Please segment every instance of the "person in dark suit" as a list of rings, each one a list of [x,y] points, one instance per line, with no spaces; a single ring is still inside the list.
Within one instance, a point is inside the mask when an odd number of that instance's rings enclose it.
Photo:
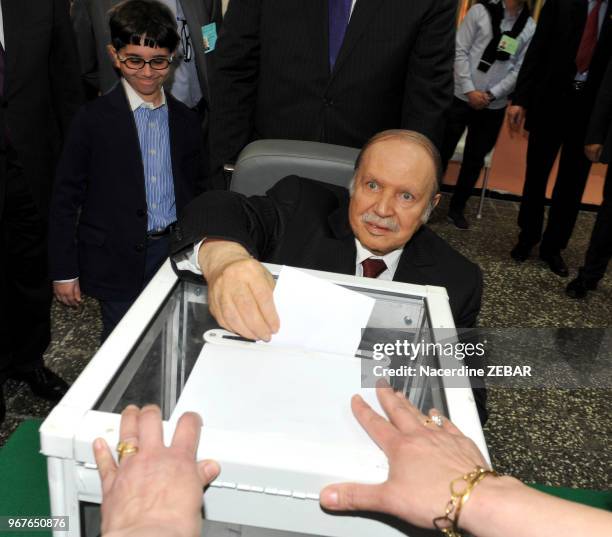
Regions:
[[[170,231],[184,206],[204,189],[205,177],[199,116],[162,89],[179,38],[171,11],[157,1],[131,0],[115,7],[110,19],[112,46],[116,67],[122,71],[122,81],[109,93],[85,105],[75,117],[59,164],[51,211],[50,234],[50,269],[56,297],[66,305],[77,305],[81,300],[81,291],[100,300],[103,324],[102,339],[106,338],[162,263],[167,257]]]
[[[2,0],[0,4],[0,318],[0,422],[5,416],[5,406],[2,387],[8,376],[27,382],[35,394],[51,400],[59,400],[68,387],[64,381],[44,366],[42,355],[50,341],[50,309],[52,294],[47,272],[46,240],[48,207],[54,168],[59,147],[72,117],[82,100],[78,71],[78,60],[74,38],[70,24],[68,0],[51,0],[44,2],[33,0],[8,1]]]
[[[162,2],[172,10],[178,22],[181,41],[177,54],[179,59],[178,66],[166,84],[166,89],[190,108],[201,108],[206,110],[209,106],[207,56],[202,35],[203,28],[209,25],[216,31],[221,22],[221,0],[165,0]],[[119,3],[119,0],[74,0],[71,11],[80,57],[82,75],[90,96],[108,93],[120,79],[106,48],[110,40],[108,21],[110,9]]]
[[[230,0],[211,66],[211,167],[215,187],[226,188],[221,170],[224,164],[235,161],[242,148],[254,139],[271,138],[316,141],[360,148],[374,134],[385,129],[402,128],[418,131],[439,144],[443,133],[443,114],[452,101],[456,2],[449,0],[420,0],[413,2],[402,0]]]
[[[432,144],[425,137],[410,131],[387,131],[375,136],[363,149],[357,163],[352,196],[346,189],[295,176],[282,179],[264,196],[245,197],[233,192],[217,191],[205,193],[187,207],[174,236],[172,251],[179,270],[201,270],[208,282],[211,310],[221,324],[248,337],[267,340],[277,325],[272,300],[272,279],[255,259],[299,267],[427,285],[447,287],[452,312],[459,327],[474,326],[480,308],[482,280],[479,268],[456,251],[424,224],[439,199],[437,180],[440,174],[439,156]],[[226,308],[223,304],[242,303],[243,295],[250,304],[259,304],[259,308],[247,311],[237,317],[231,305]],[[380,265],[376,277],[360,263],[371,258]],[[193,252],[193,245],[204,237],[208,239]]]
[[[519,130],[525,119],[525,127],[529,132],[526,175],[518,221],[521,230],[518,243],[510,254],[516,261],[523,262],[528,258],[532,248],[541,240],[540,257],[554,273],[566,278],[568,269],[560,253],[567,245],[574,227],[591,164],[584,154],[584,142],[588,123],[597,92],[612,52],[612,2],[608,0],[548,0],[543,7],[537,28],[519,74],[512,104],[508,112],[511,129]],[[542,236],[546,184],[559,149],[561,149],[560,163],[545,231]]]
[[[589,290],[595,290],[598,283],[604,276],[612,255],[612,168],[609,164],[612,156],[612,60],[609,61],[608,67],[594,106],[586,138],[585,153],[588,159],[593,162],[602,162],[608,164],[603,191],[603,198],[592,233],[584,264],[579,270],[578,276],[567,285],[566,292],[571,298],[582,299],[586,297]]]
[[[188,206],[175,231],[171,249],[175,266],[182,277],[193,277],[193,272],[202,273],[207,282],[210,310],[220,325],[247,338],[269,340],[280,326],[273,300],[274,279],[258,260],[304,268],[418,284],[446,287],[456,326],[464,328],[474,327],[480,309],[482,290],[482,276],[479,267],[462,256],[424,224],[439,201],[438,187],[441,177],[441,161],[435,146],[424,136],[413,131],[391,130],[377,134],[365,145],[357,159],[355,178],[349,190],[293,175],[282,179],[264,196],[245,197],[234,192],[216,191],[203,194]],[[481,422],[486,421],[486,391],[475,388],[474,393]]]

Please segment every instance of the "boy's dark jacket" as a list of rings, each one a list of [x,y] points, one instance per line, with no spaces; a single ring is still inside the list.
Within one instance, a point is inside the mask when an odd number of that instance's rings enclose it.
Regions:
[[[130,300],[136,297],[142,288],[145,268],[145,249],[147,237],[147,208],[144,172],[136,124],[123,87],[119,82],[110,92],[83,106],[74,118],[58,167],[51,207],[49,234],[50,276],[52,280],[70,279],[78,276],[81,290],[87,294],[103,300]],[[172,165],[177,217],[188,202],[205,189],[207,163],[203,162],[203,147],[200,117],[166,92]]]

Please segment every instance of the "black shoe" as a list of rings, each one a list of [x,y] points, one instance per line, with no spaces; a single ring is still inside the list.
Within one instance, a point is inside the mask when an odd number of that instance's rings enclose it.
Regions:
[[[566,293],[570,298],[579,299],[583,299],[586,297],[589,290],[595,290],[598,284],[591,282],[589,282],[580,277],[577,277],[568,284],[566,288]]]
[[[540,259],[546,263],[547,263],[551,271],[558,275],[562,277],[567,277],[569,274],[568,268],[561,255],[558,253],[549,254],[540,252]]]
[[[3,386],[0,382],[0,424],[2,424],[5,418],[6,414],[6,403],[4,397]]]
[[[515,246],[510,253],[510,255],[515,261],[519,262],[523,262],[528,259],[532,248],[533,247],[526,244],[527,243],[518,242]]]
[[[469,223],[461,212],[453,211],[449,211],[448,216],[448,221],[454,224],[458,229],[465,230],[469,229]]]
[[[70,386],[66,383],[62,378],[46,367],[42,366],[33,370],[25,372],[15,372],[10,375],[13,379],[25,382],[30,388],[34,394],[42,398],[52,401],[59,401],[65,394]]]

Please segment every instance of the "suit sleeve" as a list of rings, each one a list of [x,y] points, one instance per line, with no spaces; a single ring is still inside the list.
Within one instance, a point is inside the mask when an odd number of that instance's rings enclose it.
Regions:
[[[186,207],[173,236],[170,253],[175,257],[182,254],[204,238],[222,239],[239,243],[252,255],[261,261],[265,261],[281,241],[287,224],[295,213],[300,194],[299,180],[294,175],[282,180],[269,191],[266,196],[256,196],[246,197],[238,193],[220,190],[216,190],[202,194]],[[183,272],[179,271],[179,275],[184,276]]]
[[[79,62],[74,35],[70,20],[68,0],[53,0],[54,17],[51,46],[49,56],[49,73],[53,107],[56,113],[63,138],[67,135],[70,122],[83,101],[83,94],[79,71]]]
[[[455,54],[455,26],[456,2],[452,0],[433,0],[430,9],[424,18],[410,55],[404,89],[402,120],[402,127],[426,134],[439,148],[441,143],[444,130],[444,115],[451,103],[453,95],[453,66]]]
[[[50,278],[55,281],[60,280],[68,280],[79,276],[79,268],[76,238],[76,230],[79,211],[84,201],[89,173],[89,164],[91,156],[90,136],[85,109],[81,109],[74,119],[67,137],[58,166],[50,208],[49,227],[49,266]]]
[[[558,2],[552,0],[545,2],[541,12],[534,36],[531,40],[518,75],[516,84],[512,99],[512,104],[521,106],[528,110],[533,97],[533,95],[539,84],[539,78],[538,74],[542,67],[541,62],[545,56],[547,50],[555,40],[554,29],[554,25],[557,15],[557,6]]]
[[[612,59],[609,60],[608,66],[600,87],[591,116],[586,138],[585,145],[596,144],[604,144],[609,131],[612,127]]]
[[[226,188],[222,178],[222,168],[225,163],[234,162],[242,148],[250,141],[253,131],[253,117],[258,81],[260,40],[259,33],[261,0],[231,0],[211,62],[210,86],[211,90],[211,116],[210,131],[211,171],[214,188]]]

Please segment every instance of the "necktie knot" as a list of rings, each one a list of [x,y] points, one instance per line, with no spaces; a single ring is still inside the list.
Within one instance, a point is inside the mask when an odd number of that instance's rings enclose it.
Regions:
[[[364,277],[372,278],[376,278],[383,272],[387,269],[386,264],[383,259],[368,258],[363,261],[362,260],[363,274]]]

